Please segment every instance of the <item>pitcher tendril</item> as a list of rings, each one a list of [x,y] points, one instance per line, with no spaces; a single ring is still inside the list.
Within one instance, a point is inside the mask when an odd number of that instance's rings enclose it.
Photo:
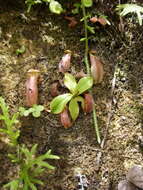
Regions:
[[[90,76],[91,75],[89,63],[88,56],[89,51],[88,38],[88,29],[87,18],[85,6],[88,7],[92,6],[92,2],[91,0],[85,2],[84,0],[81,0],[81,4],[83,15],[84,26],[85,34],[85,49],[84,60],[86,68],[87,74]],[[94,126],[97,138],[97,141],[100,145],[101,141],[100,134],[98,126],[96,113],[95,106],[94,104],[93,111],[93,118]],[[91,94],[93,94],[92,92],[92,88],[90,91]]]

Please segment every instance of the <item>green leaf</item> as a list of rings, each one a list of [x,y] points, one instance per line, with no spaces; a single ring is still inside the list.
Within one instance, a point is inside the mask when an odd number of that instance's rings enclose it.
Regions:
[[[85,7],[91,7],[93,5],[93,1],[91,0],[82,0]]]
[[[42,185],[44,184],[41,180],[33,178],[32,179],[31,181],[37,184]]]
[[[9,118],[9,115],[8,110],[9,112],[8,108],[9,108],[6,104],[4,99],[1,97],[0,98],[0,106],[2,110],[3,116],[4,114],[5,119]]]
[[[60,95],[54,98],[50,104],[50,108],[52,113],[57,114],[61,113],[65,107],[66,105],[71,99],[73,95],[69,93],[65,93],[67,94]]]
[[[29,113],[31,113],[35,111],[35,107],[33,107],[36,105],[32,105],[34,106],[32,107],[28,109]]]
[[[76,120],[79,114],[79,107],[78,102],[80,102],[83,109],[84,107],[84,98],[80,96],[78,96],[76,97],[70,101],[69,105],[69,109],[71,116],[74,121]]]
[[[89,31],[93,34],[95,33],[94,29],[95,28],[88,25],[86,26]]]
[[[21,152],[25,155],[26,159],[29,159],[30,160],[32,156],[28,149],[24,147],[22,149],[21,147]]]
[[[142,24],[142,18],[143,20],[142,16],[139,11],[137,11],[137,15],[140,27]]]
[[[23,107],[19,107],[19,111],[21,116],[23,116],[24,112],[26,109]]]
[[[72,99],[69,104],[69,108],[70,114],[73,120],[75,121],[77,118],[79,114],[79,106],[76,100],[77,99]]]
[[[49,149],[46,154],[49,154],[50,155],[52,151],[53,150]]]
[[[11,160],[12,163],[17,163],[19,160],[20,159],[16,157],[18,156],[14,154],[8,154],[8,156]]]
[[[93,79],[90,77],[84,77],[80,79],[77,85],[78,94],[81,94],[92,87],[93,83]]]
[[[80,21],[83,22],[84,22],[85,19],[91,18],[91,15],[87,13],[86,16],[81,18]]]
[[[19,113],[17,112],[13,114],[11,121],[11,125],[16,124],[19,122],[17,118],[19,117]]]
[[[37,175],[38,175],[44,172],[45,169],[43,168],[38,167],[34,169],[34,173]]]
[[[39,166],[48,168],[49,169],[54,170],[55,168],[55,167],[49,164],[44,161],[40,161],[38,164]]]
[[[32,6],[39,3],[43,3],[42,2],[41,0],[26,0],[25,3],[25,5],[26,3],[28,7],[27,10],[28,14],[30,11]]]
[[[48,155],[46,159],[60,159],[60,157],[55,155]]]
[[[121,11],[120,14],[121,16],[125,16],[130,13],[142,12],[143,14],[143,7],[139,6],[136,4],[121,4],[117,6],[116,11]]]
[[[43,0],[43,2],[50,3],[51,0]]]
[[[52,155],[51,152],[48,151],[48,152],[43,155],[42,155],[37,158],[37,162],[42,161],[40,160],[51,159],[60,159],[60,157],[55,155]]]
[[[26,49],[24,45],[22,46],[20,46],[22,47],[16,50],[16,55],[20,55],[24,53],[25,53]]]
[[[5,117],[2,115],[0,115],[0,120],[5,120]]]
[[[51,0],[49,4],[49,8],[51,12],[58,14],[61,14],[63,10],[62,6],[61,5],[58,1],[52,0]]]
[[[21,116],[25,116],[26,117],[31,113],[30,109],[28,110],[27,111],[24,107],[20,107],[19,110]]]
[[[64,85],[69,89],[72,94],[75,94],[76,92],[76,87],[77,85],[76,80],[74,76],[68,73],[65,73],[64,81]]]
[[[41,110],[42,112],[44,110],[44,106],[40,105],[35,105],[37,104],[33,105],[32,115],[37,118],[38,116],[39,118],[41,114]]]
[[[36,152],[38,144],[36,144],[32,146],[31,150],[31,154],[34,155],[36,154]]]
[[[82,109],[84,109],[84,98],[80,96],[77,96],[75,99],[76,101],[81,103]]]
[[[60,159],[60,157],[56,155],[51,154],[51,149],[47,151],[44,155],[40,156],[40,160],[41,158],[44,159]],[[43,156],[44,156],[44,157],[43,158]]]
[[[86,40],[86,38],[81,38],[80,41],[81,42]]]
[[[25,117],[29,116],[29,115],[31,112],[29,110],[25,110],[23,114],[24,117],[25,115]]]
[[[138,18],[139,24],[142,25],[142,18],[143,20],[141,13],[143,13],[143,7],[136,4],[121,4],[116,7],[116,11],[118,11],[120,15],[121,16],[125,16],[130,13],[136,13]]]
[[[40,117],[41,113],[42,112],[35,110],[37,111],[32,112],[33,117],[37,118]]]
[[[79,3],[74,3],[74,7],[76,8],[72,9],[72,13],[74,14],[78,14],[79,13],[79,9],[81,6],[81,4]]]
[[[23,190],[29,190],[29,187],[28,182],[25,182],[23,186]],[[25,179],[25,181],[26,181],[26,180]]]
[[[11,190],[18,190],[19,184],[19,180],[14,180],[3,186],[5,188],[9,187],[10,189]]]
[[[31,189],[32,190],[37,190],[36,186],[32,183],[29,183],[29,185]]]
[[[44,106],[40,105],[35,105],[37,104],[33,105],[33,110],[31,111],[33,111],[37,110],[41,112],[42,111],[44,110]]]
[[[40,112],[44,110],[44,106],[40,105],[37,105],[37,108]]]
[[[40,105],[35,105],[37,104],[33,105],[33,107],[26,110],[24,107],[20,107],[19,110],[21,116],[25,116],[25,117],[29,116],[29,115],[31,112],[34,117],[39,117],[41,115],[41,111],[45,110],[44,109],[44,106]]]
[[[7,134],[7,129],[1,129],[0,127],[0,133],[4,133]]]

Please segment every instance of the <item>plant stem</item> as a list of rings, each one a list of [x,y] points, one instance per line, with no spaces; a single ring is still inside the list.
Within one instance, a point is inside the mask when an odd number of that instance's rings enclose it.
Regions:
[[[85,7],[83,1],[84,0],[81,0],[82,11],[83,13],[84,22],[85,36],[85,52],[84,59],[86,67],[87,74],[90,76],[91,75],[90,70],[89,62],[88,57],[89,50],[88,41],[88,37],[87,24],[88,26],[87,21],[87,17]],[[96,113],[95,106],[94,104],[93,111],[93,120],[96,133],[97,139],[97,141],[100,145],[101,141],[100,134],[98,126]],[[91,94],[93,94],[92,92],[92,88],[90,91]]]
[[[87,25],[87,21],[85,7],[83,3],[83,0],[81,0],[82,4],[82,9],[84,21],[85,36],[85,52],[84,59],[86,67],[87,73],[89,76],[90,74],[89,64],[88,57],[89,48],[88,45],[88,36]]]
[[[93,120],[96,133],[97,139],[97,141],[100,145],[101,141],[100,134],[98,126],[96,113],[95,106],[94,104],[93,113]]]

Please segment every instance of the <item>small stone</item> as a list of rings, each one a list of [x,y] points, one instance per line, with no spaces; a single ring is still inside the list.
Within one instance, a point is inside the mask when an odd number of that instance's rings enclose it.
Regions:
[[[132,166],[134,167],[130,168],[126,177],[128,181],[129,181],[136,186],[142,189],[143,189],[143,167],[139,165],[135,165],[137,166]]]
[[[123,82],[127,81],[126,80],[126,78],[124,77],[120,80]]]
[[[139,145],[142,150],[143,146],[143,136],[139,136],[138,141],[139,141]]]
[[[123,180],[119,182],[118,186],[118,190],[137,190],[137,188],[132,184],[126,180]]]

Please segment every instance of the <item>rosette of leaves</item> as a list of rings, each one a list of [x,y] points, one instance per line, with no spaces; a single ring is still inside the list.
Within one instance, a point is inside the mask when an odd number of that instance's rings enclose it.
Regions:
[[[19,110],[21,116],[25,116],[26,117],[30,115],[28,114],[32,114],[32,116],[38,118],[36,117],[40,117],[42,111],[44,110],[44,106],[40,105],[38,105],[34,104],[31,108],[27,109],[23,107],[20,107]]]
[[[62,112],[67,105],[68,108],[72,119],[74,122],[77,118],[79,114],[79,102],[84,110],[84,98],[81,96],[83,93],[91,88],[93,84],[93,80],[91,76],[90,78],[89,76],[81,78],[77,84],[75,77],[72,75],[68,73],[65,73],[64,82],[64,84],[66,87],[70,92],[71,93],[66,93],[58,96],[54,98],[50,104],[50,108],[52,113],[54,114],[58,114]]]

